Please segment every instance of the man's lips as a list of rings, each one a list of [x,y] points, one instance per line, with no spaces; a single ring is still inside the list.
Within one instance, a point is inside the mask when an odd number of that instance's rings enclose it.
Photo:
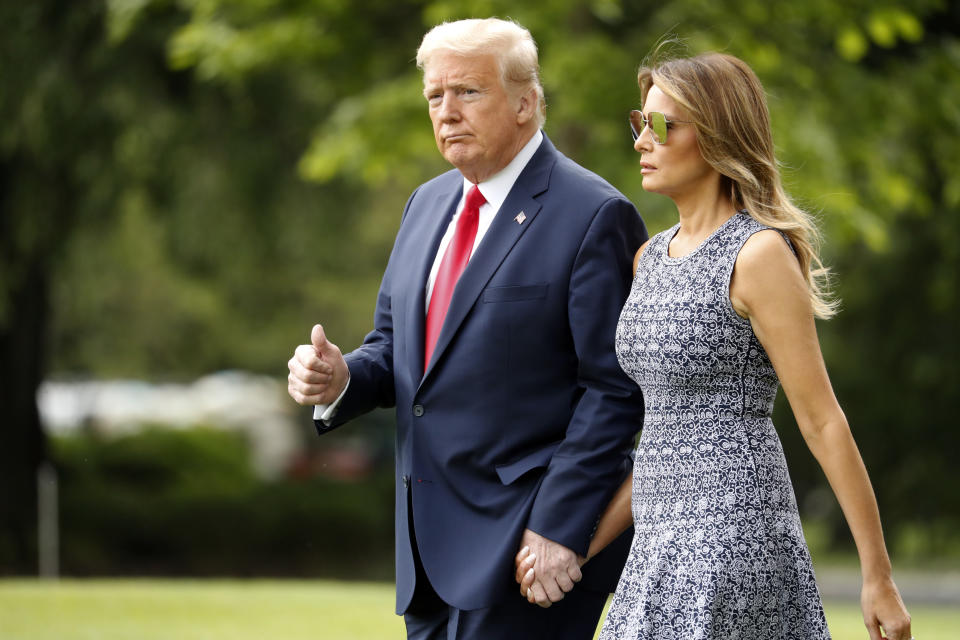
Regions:
[[[461,142],[468,138],[470,134],[464,133],[456,133],[458,134],[444,135],[442,140],[446,143],[454,143]]]
[[[640,162],[641,170],[642,175],[650,173],[657,170],[654,165],[644,162]]]

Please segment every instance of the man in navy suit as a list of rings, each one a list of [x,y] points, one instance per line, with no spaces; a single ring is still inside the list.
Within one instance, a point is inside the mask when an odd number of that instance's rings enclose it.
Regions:
[[[629,470],[629,451],[642,422],[643,403],[638,387],[621,372],[614,351],[615,327],[632,278],[632,256],[648,235],[633,205],[609,184],[559,153],[541,131],[545,113],[536,47],[528,31],[513,22],[491,19],[445,23],[427,33],[416,56],[438,148],[454,169],[418,187],[408,201],[377,299],[374,328],[359,348],[344,356],[316,325],[309,344],[298,347],[289,362],[289,393],[299,404],[314,405],[317,430],[324,433],[375,407],[396,407],[396,547],[397,613],[404,615],[409,639],[592,639],[603,606],[622,569],[625,546],[612,546],[579,570],[600,513]],[[534,594],[555,603],[542,609],[521,598],[513,581],[515,555],[526,546],[536,555]]]

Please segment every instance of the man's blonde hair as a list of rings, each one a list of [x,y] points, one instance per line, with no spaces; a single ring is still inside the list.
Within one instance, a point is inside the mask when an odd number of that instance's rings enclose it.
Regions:
[[[452,22],[445,22],[436,26],[425,35],[418,50],[416,60],[419,69],[424,70],[435,53],[442,51],[465,57],[481,55],[493,55],[497,61],[503,86],[511,95],[518,96],[532,89],[535,93],[537,102],[535,110],[538,128],[542,128],[545,121],[545,104],[544,93],[540,80],[537,46],[529,31],[515,22],[496,18],[482,19],[469,19]]]

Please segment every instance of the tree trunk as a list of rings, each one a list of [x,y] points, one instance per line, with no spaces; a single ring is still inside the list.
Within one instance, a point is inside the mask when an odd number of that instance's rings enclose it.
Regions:
[[[14,574],[35,573],[37,568],[36,538],[37,522],[37,469],[46,456],[46,438],[41,426],[36,397],[43,373],[45,339],[48,317],[48,277],[42,260],[33,260],[8,291],[6,315],[0,325],[0,423],[0,468],[3,472],[0,488],[0,574]]]

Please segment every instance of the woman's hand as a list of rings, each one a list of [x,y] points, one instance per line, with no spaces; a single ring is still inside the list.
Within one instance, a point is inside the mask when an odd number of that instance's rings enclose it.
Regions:
[[[520,593],[524,597],[531,603],[536,603],[531,587],[535,581],[536,576],[534,568],[536,559],[536,555],[530,552],[529,547],[524,546],[518,553],[515,559],[515,564],[516,568],[515,577],[516,582],[520,585]],[[547,604],[541,606],[549,606],[549,601]]]
[[[898,590],[892,579],[888,578],[882,580],[864,581],[861,597],[861,604],[864,621],[870,636],[871,640],[881,640],[885,638],[891,640],[912,640],[911,618],[905,607]]]

